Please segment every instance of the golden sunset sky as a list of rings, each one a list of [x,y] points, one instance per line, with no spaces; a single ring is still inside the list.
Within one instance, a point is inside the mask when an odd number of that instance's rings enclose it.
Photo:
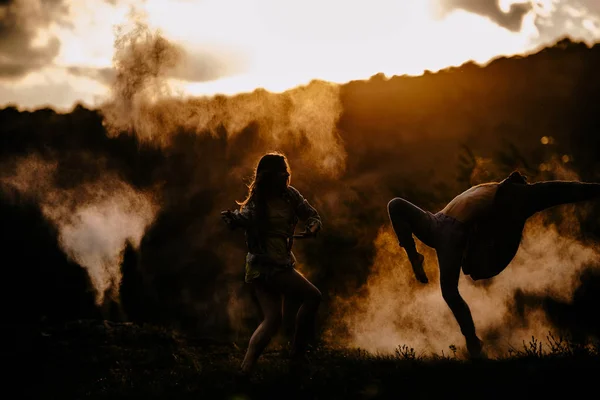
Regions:
[[[180,68],[174,70],[168,82],[177,95],[195,95],[232,94],[251,91],[258,87],[277,92],[317,79],[341,83],[354,79],[364,79],[381,72],[388,76],[406,74],[417,75],[428,69],[434,71],[473,60],[482,64],[498,56],[527,53],[566,36],[591,44],[600,39],[600,0],[540,0],[536,1],[494,0],[157,0],[0,0],[0,106],[15,104],[22,108],[34,108],[48,105],[60,109],[67,109],[79,102],[91,107],[98,105],[108,94],[113,72],[115,29],[131,21],[132,14],[185,51],[186,56]]]

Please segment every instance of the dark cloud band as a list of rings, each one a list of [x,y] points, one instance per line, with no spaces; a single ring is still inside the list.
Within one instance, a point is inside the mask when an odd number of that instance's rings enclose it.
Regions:
[[[50,63],[58,55],[60,48],[60,41],[55,37],[51,37],[44,46],[32,46],[40,30],[47,28],[51,23],[68,24],[66,19],[69,9],[63,0],[34,0],[30,1],[22,0],[0,0],[0,78],[15,78],[23,76],[33,70],[38,69]]]
[[[488,18],[495,23],[511,31],[515,32],[520,31],[524,16],[533,9],[530,3],[515,4],[511,5],[510,10],[506,13],[500,8],[498,0],[436,0],[440,8],[441,14],[446,14],[456,9],[461,9],[465,11],[474,13]]]

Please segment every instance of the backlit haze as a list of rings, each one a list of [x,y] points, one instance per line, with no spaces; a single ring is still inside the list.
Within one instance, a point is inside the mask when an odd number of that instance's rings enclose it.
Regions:
[[[591,43],[600,37],[600,1],[542,0],[538,1],[484,0],[306,0],[300,1],[260,0],[4,0],[0,2],[0,107],[11,103],[23,108],[52,107],[68,110],[77,102],[96,107],[107,97],[113,77],[113,59],[115,35],[118,28],[124,29],[135,20],[140,21],[180,48],[185,55],[168,80],[172,95],[206,95],[248,92],[260,87],[278,92],[319,79],[340,83],[355,79],[367,79],[374,74],[397,75],[418,75],[427,70],[434,71],[473,60],[482,64],[499,56],[527,53],[566,36]]]

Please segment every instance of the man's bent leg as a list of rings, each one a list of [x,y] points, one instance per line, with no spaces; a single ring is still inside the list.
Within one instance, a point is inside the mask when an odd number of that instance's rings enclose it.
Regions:
[[[388,204],[388,214],[400,246],[404,248],[410,261],[416,278],[423,283],[427,283],[428,280],[423,268],[424,257],[417,252],[413,236],[413,234],[426,244],[432,246],[432,219],[430,214],[411,203],[401,198],[394,198]]]

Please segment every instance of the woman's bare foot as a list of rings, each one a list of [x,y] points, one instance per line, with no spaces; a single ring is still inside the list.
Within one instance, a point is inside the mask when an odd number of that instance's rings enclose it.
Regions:
[[[248,360],[244,360],[240,368],[240,373],[247,376],[251,375],[252,372],[254,368],[254,362],[249,362]]]
[[[421,253],[416,253],[414,257],[409,257],[412,267],[415,276],[418,281],[425,284],[428,283],[428,279],[423,267],[424,257]]]
[[[304,375],[310,371],[310,367],[311,363],[309,358],[305,353],[300,355],[292,355],[290,358],[290,371],[293,375],[298,376]]]

